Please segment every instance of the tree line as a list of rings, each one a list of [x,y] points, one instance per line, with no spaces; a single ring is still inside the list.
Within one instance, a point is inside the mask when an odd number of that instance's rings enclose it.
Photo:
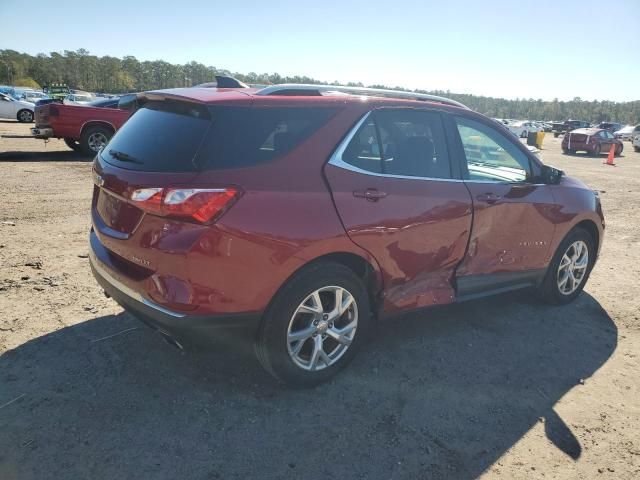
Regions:
[[[83,49],[72,51],[42,53],[35,56],[11,50],[0,50],[0,84],[39,87],[54,83],[64,83],[73,88],[95,92],[112,93],[124,93],[166,88],[190,86],[213,81],[215,75],[231,75],[246,83],[255,84],[302,83],[312,84],[329,83],[337,85],[337,82],[325,82],[305,76],[282,76],[276,73],[238,73],[192,61],[185,64],[172,64],[162,60],[140,61],[131,55],[120,58],[109,56],[98,57]],[[640,124],[640,100],[628,102],[598,101],[586,101],[577,97],[570,101],[531,99],[507,99],[439,91],[415,90],[416,92],[442,95],[464,103],[472,109],[492,117],[544,120],[564,120],[570,118],[594,122],[615,121],[623,123]],[[402,89],[397,86],[371,85],[370,87]],[[347,84],[351,86],[365,86],[360,82]]]

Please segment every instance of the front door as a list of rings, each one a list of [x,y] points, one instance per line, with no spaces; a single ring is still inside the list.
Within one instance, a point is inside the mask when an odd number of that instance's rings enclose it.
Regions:
[[[529,158],[513,140],[487,122],[456,115],[453,119],[454,136],[459,142],[456,150],[463,172],[463,178],[472,198],[474,211],[473,225],[467,254],[457,271],[458,293],[462,296],[476,294],[482,291],[513,287],[537,280],[544,272],[549,260],[551,243],[555,229],[553,220],[556,210],[550,186],[533,183]]]
[[[351,239],[375,257],[383,274],[384,310],[389,311],[448,303],[454,300],[453,279],[455,268],[464,256],[471,228],[472,206],[469,193],[463,182],[452,179],[449,157],[441,116],[437,111],[409,109],[378,109],[366,115],[345,139],[327,165],[325,171],[339,215]]]

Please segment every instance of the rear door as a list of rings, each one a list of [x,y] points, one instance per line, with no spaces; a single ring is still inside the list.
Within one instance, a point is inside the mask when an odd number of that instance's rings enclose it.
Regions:
[[[488,122],[461,116],[452,116],[452,127],[456,140],[453,155],[462,167],[462,175],[472,197],[474,212],[473,226],[467,254],[457,271],[458,293],[463,296],[504,288],[534,281],[543,274],[548,262],[549,248],[555,230],[554,217],[557,211],[549,186],[534,183],[530,159],[512,139],[496,129]]]
[[[441,114],[436,111],[409,109],[378,109],[366,115],[354,128],[338,148],[325,168],[337,210],[351,239],[374,256],[381,267],[384,283],[384,308],[388,311],[452,302],[454,296],[452,280],[456,265],[463,259],[470,232],[472,207],[470,196],[463,182],[453,179]]]

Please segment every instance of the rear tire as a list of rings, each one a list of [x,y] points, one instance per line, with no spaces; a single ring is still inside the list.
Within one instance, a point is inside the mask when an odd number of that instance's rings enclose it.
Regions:
[[[636,152],[640,152],[640,147],[638,146],[634,146],[634,151]]]
[[[263,367],[280,381],[295,386],[311,386],[327,381],[350,362],[365,339],[371,323],[368,292],[360,279],[354,272],[343,265],[331,262],[320,262],[312,265],[295,274],[276,295],[264,316],[255,346],[256,354]],[[348,303],[347,309],[340,315],[336,309],[337,289],[341,289],[342,306]]]
[[[21,123],[32,123],[34,118],[34,114],[33,111],[27,109],[23,109],[17,112],[17,120]]]
[[[560,244],[548,268],[544,279],[537,292],[539,297],[543,302],[557,305],[569,303],[575,299],[582,291],[587,281],[595,261],[596,250],[595,241],[587,231],[579,227],[573,229]],[[581,244],[586,250],[586,261],[582,255],[576,255],[578,251],[576,246]]]
[[[71,138],[64,138],[64,141],[67,146],[73,150],[77,152],[78,152],[82,151],[80,143],[76,140]]]
[[[88,155],[96,155],[108,142],[113,135],[113,131],[103,126],[94,126],[88,128],[82,132],[80,142],[80,147],[83,152]]]
[[[621,154],[623,150],[623,146],[621,145],[617,145],[615,148],[614,152],[614,156],[619,157]]]

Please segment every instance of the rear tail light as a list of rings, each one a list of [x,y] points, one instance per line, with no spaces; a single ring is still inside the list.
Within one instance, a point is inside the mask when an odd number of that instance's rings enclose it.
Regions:
[[[156,215],[189,218],[201,223],[209,223],[218,218],[235,203],[241,194],[240,190],[236,188],[174,188],[146,188],[135,190],[130,197],[135,204],[146,212]]]

